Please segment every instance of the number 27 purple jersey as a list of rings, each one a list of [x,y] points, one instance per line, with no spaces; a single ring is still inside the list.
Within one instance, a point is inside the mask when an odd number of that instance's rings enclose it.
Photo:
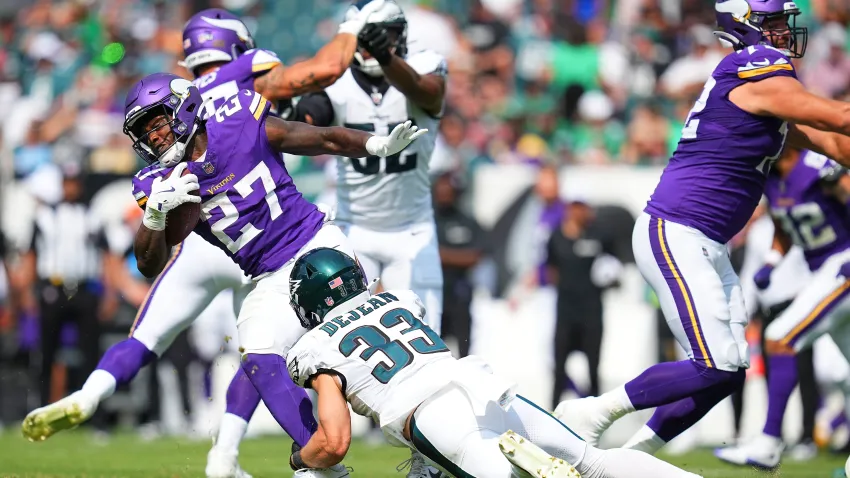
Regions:
[[[649,214],[697,229],[711,239],[724,244],[743,228],[753,213],[764,191],[766,174],[783,149],[788,128],[787,123],[777,118],[755,115],[742,110],[729,100],[729,93],[741,85],[779,76],[797,77],[794,67],[782,52],[769,46],[752,46],[730,54],[717,66],[688,117],[677,148],[645,210]]]
[[[324,215],[300,194],[284,166],[281,155],[272,150],[265,132],[265,124],[270,108],[269,102],[256,92],[244,90],[231,97],[207,120],[208,150],[196,161],[188,163],[188,169],[198,177],[202,202],[201,219],[194,231],[210,242],[223,250],[249,275],[255,277],[261,274],[277,270],[292,258],[316,233],[323,223]],[[140,171],[133,180],[135,198],[141,206],[146,202],[154,179],[165,175],[171,170],[154,165]]]

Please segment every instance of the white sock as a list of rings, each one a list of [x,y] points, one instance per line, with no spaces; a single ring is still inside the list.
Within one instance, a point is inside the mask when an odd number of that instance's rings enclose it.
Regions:
[[[97,369],[93,372],[92,372],[82,387],[82,391],[88,395],[96,398],[99,403],[112,395],[113,395],[116,387],[116,380],[114,376],[104,370]]]
[[[606,450],[602,450],[588,446],[585,457],[580,465],[576,467],[583,478],[697,478],[698,476],[674,466],[650,455],[639,451],[619,448]]]
[[[245,420],[240,417],[230,413],[225,413],[222,418],[217,438],[215,443],[215,447],[234,452],[238,452],[238,448],[247,430],[248,424]]]
[[[624,448],[640,451],[650,454],[654,454],[664,446],[667,443],[657,435],[652,429],[645,425],[644,425],[629,439],[627,443],[621,447]]]
[[[620,387],[605,393],[599,397],[602,400],[610,415],[611,420],[616,420],[627,414],[636,411],[630,400],[624,386],[620,386]]]

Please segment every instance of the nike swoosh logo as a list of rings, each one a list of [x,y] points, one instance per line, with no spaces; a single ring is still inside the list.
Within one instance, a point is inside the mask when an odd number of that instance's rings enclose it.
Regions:
[[[162,192],[173,192],[175,191],[175,187],[173,185],[170,189],[161,191]]]

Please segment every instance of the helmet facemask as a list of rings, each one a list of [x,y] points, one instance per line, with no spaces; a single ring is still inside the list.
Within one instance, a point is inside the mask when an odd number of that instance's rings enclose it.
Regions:
[[[200,124],[200,118],[194,114],[194,120],[189,124],[178,119],[178,113],[183,104],[177,95],[170,95],[161,101],[135,112],[125,121],[123,132],[129,136],[133,142],[133,148],[149,165],[158,162],[165,167],[172,167],[183,160],[189,143],[197,131]],[[157,146],[153,140],[154,134],[167,127],[169,131],[165,140]],[[197,105],[191,102],[186,108],[186,113],[193,113]]]
[[[773,47],[781,50],[791,58],[802,58],[807,47],[808,29],[805,27],[797,27],[796,22],[800,12],[796,9],[781,13],[765,15],[754,13],[750,16],[750,21],[759,26],[763,33],[765,41]]]

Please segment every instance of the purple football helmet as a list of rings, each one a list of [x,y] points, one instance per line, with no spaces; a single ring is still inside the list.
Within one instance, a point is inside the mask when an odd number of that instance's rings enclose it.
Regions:
[[[189,143],[202,123],[200,114],[203,101],[199,89],[186,79],[170,73],[155,73],[144,78],[134,85],[127,96],[125,106],[125,119],[122,131],[131,138],[135,150],[149,165],[158,162],[165,167],[174,166],[183,160]],[[170,128],[173,138],[173,143],[151,141],[151,133],[166,126]],[[164,115],[163,120],[149,127],[151,119]]]
[[[205,64],[216,62],[228,62],[234,60],[248,50],[255,48],[255,42],[245,24],[235,15],[223,9],[214,8],[201,11],[190,18],[185,25],[183,31],[183,45],[185,60],[180,64],[194,73],[196,68]]]
[[[801,12],[793,1],[781,0],[718,0],[715,5],[718,28],[714,33],[722,41],[728,42],[737,50],[756,45],[768,45],[778,49],[790,57],[801,58],[806,51],[808,32],[806,27],[796,27],[796,18]]]

